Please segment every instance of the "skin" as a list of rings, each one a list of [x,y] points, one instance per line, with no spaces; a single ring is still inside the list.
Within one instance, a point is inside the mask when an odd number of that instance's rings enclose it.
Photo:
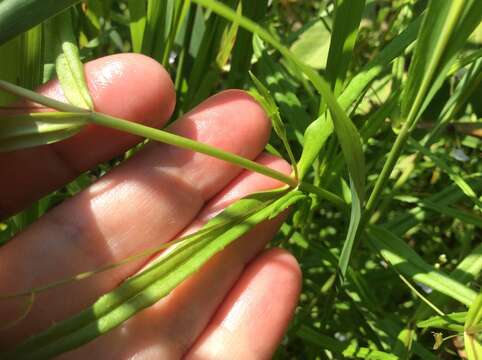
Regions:
[[[228,205],[249,193],[283,186],[277,181],[239,168],[211,157],[161,144],[151,143],[130,159],[77,195],[53,209],[0,249],[0,294],[26,290],[116,261],[194,231]],[[299,266],[291,255],[280,249],[262,250],[284,220],[281,216],[258,226],[211,259],[202,269],[184,282],[169,295],[111,332],[78,349],[62,355],[62,359],[132,359],[267,359],[273,354],[285,331],[296,305],[300,289],[301,278]],[[121,153],[141,140],[137,137],[91,125],[75,136],[59,143],[8,153],[0,153],[0,166],[7,175],[0,177],[0,217],[5,218],[72,180],[81,173]],[[122,54],[102,58],[86,64],[86,76],[96,110],[159,128],[168,120],[175,106],[175,93],[169,76],[157,62],[142,55]],[[223,149],[254,160],[288,174],[291,168],[284,160],[262,153],[270,132],[270,123],[260,106],[247,94],[238,90],[228,90],[213,96],[168,127],[170,131]],[[52,324],[76,313],[147,265],[144,259],[89,278],[38,295],[29,314],[15,326],[1,331],[0,348],[5,349]],[[0,324],[17,319],[25,307],[25,300],[3,300],[0,309]],[[65,100],[57,81],[52,81],[38,91],[56,99]]]

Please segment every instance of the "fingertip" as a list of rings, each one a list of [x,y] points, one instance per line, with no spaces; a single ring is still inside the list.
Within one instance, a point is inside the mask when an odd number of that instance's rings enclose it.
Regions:
[[[271,249],[262,254],[249,264],[241,277],[221,305],[208,326],[191,349],[186,359],[239,359],[252,358],[267,359],[271,357],[280,341],[291,319],[298,300],[301,286],[301,273],[300,268],[295,258],[285,250],[277,249]]]
[[[85,67],[88,85],[94,101],[96,110],[110,115],[144,123],[144,124],[157,127],[162,126],[172,114],[175,106],[175,93],[174,86],[168,73],[158,62],[151,58],[141,54],[127,53],[108,56],[87,63]]]

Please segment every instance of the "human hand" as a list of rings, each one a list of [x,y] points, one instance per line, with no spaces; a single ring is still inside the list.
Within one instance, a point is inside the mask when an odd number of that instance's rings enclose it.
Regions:
[[[150,143],[134,156],[79,194],[56,207],[0,249],[0,294],[23,291],[111,263],[193,231],[225,207],[249,193],[280,187],[281,183],[261,175],[248,172],[223,161],[163,144]],[[287,326],[296,304],[300,286],[300,271],[296,260],[285,251],[274,249],[262,252],[265,245],[276,232],[283,219],[279,217],[261,224],[213,258],[198,272],[184,282],[166,297],[107,334],[78,349],[61,356],[67,359],[175,359],[183,357],[195,359],[265,359],[272,355]],[[20,210],[42,196],[74,179],[79,174],[123,152],[141,139],[131,135],[90,125],[77,135],[59,143],[0,155],[0,218]],[[154,61],[141,55],[123,54],[98,59],[86,65],[86,77],[97,111],[158,127],[162,126],[171,114],[175,103],[173,86],[167,73]],[[212,97],[168,128],[174,132],[257,161],[288,174],[291,167],[283,160],[261,153],[268,139],[270,124],[261,108],[245,92],[230,90]],[[102,294],[113,289],[126,278],[141,270],[147,261],[135,261],[83,281],[78,281],[37,295],[29,314],[14,326],[0,333],[0,348],[5,349],[90,305]],[[0,323],[5,324],[18,318],[25,307],[25,299],[2,301],[0,308]],[[47,96],[64,99],[57,82],[50,82],[39,90]]]

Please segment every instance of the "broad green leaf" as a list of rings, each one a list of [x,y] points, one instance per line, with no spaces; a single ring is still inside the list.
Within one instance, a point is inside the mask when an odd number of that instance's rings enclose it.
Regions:
[[[154,263],[141,273],[127,280],[117,289],[103,296],[92,306],[72,318],[59,323],[42,333],[27,340],[7,356],[18,359],[28,358],[33,354],[39,359],[51,357],[79,346],[116,327],[143,309],[155,303],[165,296],[175,287],[196,271],[214,255],[262,221],[271,217],[284,210],[286,205],[291,203],[291,199],[300,196],[300,192],[292,191],[284,195],[279,190],[269,192],[254,194],[240,200],[209,221],[198,233],[191,235],[188,239],[177,244],[171,249],[163,253]]]
[[[144,34],[146,23],[146,16],[147,11],[146,6],[146,2],[143,0],[128,0],[128,5],[130,17],[130,31],[132,43],[132,50],[137,53],[142,52],[142,46]]]
[[[320,69],[325,68],[330,44],[330,31],[327,27],[327,19],[319,20],[305,29],[300,35],[298,39],[291,45],[290,50],[304,63],[316,69]]]
[[[67,8],[81,1],[79,0],[24,0],[20,1],[16,0],[4,0],[0,2],[0,45],[27,30]]]
[[[25,115],[17,115],[0,118],[0,152],[4,152],[53,143],[69,137],[78,132],[86,123],[86,117],[75,113],[39,112],[41,113],[33,113]]]
[[[58,55],[56,61],[56,70],[59,81],[65,96],[72,105],[85,109],[93,109],[93,102],[89,93],[85,77],[83,65],[80,58],[76,40],[73,32],[72,21],[70,11],[66,11],[51,19],[52,30],[56,39]]]
[[[474,291],[466,286],[446,275],[438,271],[430,265],[425,262],[419,255],[404,242],[386,229],[381,227],[371,226],[367,231],[368,236],[371,243],[380,253],[385,260],[398,272],[417,282],[424,284],[464,304],[469,305],[475,300],[476,295]]]
[[[436,328],[443,329],[460,332],[464,330],[463,324],[465,321],[467,316],[467,312],[456,312],[442,316],[438,315],[422,321],[417,322],[417,327],[422,328]]]

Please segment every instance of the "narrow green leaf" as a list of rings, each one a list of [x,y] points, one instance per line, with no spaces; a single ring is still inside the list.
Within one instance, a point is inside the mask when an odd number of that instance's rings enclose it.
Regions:
[[[428,201],[422,201],[418,203],[421,207],[426,208],[444,215],[452,217],[460,220],[466,224],[471,224],[481,229],[482,229],[482,217],[476,215],[465,211],[459,210],[453,207],[442,205]]]
[[[434,154],[428,149],[419,144],[415,139],[409,139],[409,144],[416,148],[419,152],[428,157],[451,178],[454,182],[468,198],[472,200],[477,207],[482,211],[482,204],[479,199],[477,195],[470,185],[458,174],[453,171],[442,159]]]
[[[128,5],[130,17],[130,31],[132,43],[132,50],[137,53],[142,52],[142,46],[144,34],[146,23],[146,18],[147,14],[146,3],[144,0],[128,0]]]
[[[482,270],[482,243],[472,250],[470,254],[465,257],[450,274],[451,278],[461,283],[467,283],[478,277]],[[433,312],[425,304],[421,304],[417,309],[414,316],[415,321],[426,318],[428,316]],[[438,306],[442,306],[448,302],[451,299],[439,293],[432,293],[429,297],[430,301]]]
[[[395,219],[385,224],[388,229],[396,235],[401,236],[418,224],[425,220],[429,219],[431,212],[429,212],[422,206],[417,206],[417,207],[399,214]],[[447,206],[455,203],[463,199],[465,195],[456,184],[453,184],[440,192],[430,196],[425,199],[426,202],[434,203],[440,206]],[[482,178],[480,175],[476,175],[467,179],[466,180],[475,191],[482,191]]]
[[[378,203],[382,192],[389,177],[398,160],[400,155],[411,132],[418,121],[422,112],[441,86],[456,55],[462,48],[470,34],[480,21],[482,17],[482,2],[474,0],[430,0],[427,11],[424,15],[413,59],[410,66],[408,82],[402,94],[402,116],[404,123],[398,135],[371,193],[366,206],[366,216],[370,217]]]
[[[53,143],[69,137],[78,132],[86,123],[86,117],[76,113],[41,112],[22,115],[4,116],[0,121],[0,152],[4,152]]]
[[[470,332],[472,328],[473,327],[479,325],[482,321],[482,292],[478,294],[478,295],[474,301],[470,306],[468,311],[467,316],[464,327],[466,332]]]
[[[52,29],[55,33],[57,37],[57,41],[58,55],[56,61],[56,70],[63,92],[70,103],[78,107],[86,109],[93,109],[93,102],[90,96],[85,78],[83,65],[80,59],[79,52],[76,39],[73,32],[72,21],[70,11],[65,11],[52,19]]]
[[[20,49],[20,54],[17,54],[17,61],[20,61],[20,77],[18,85],[31,89],[35,89],[42,83],[43,77],[43,62],[44,58],[43,37],[43,29],[42,25],[38,25],[20,35],[21,42]]]
[[[4,0],[0,2],[0,45],[49,18],[55,15],[65,9],[81,1],[79,0],[24,0],[20,1],[16,0]]]
[[[276,103],[271,95],[269,91],[256,77],[253,73],[249,72],[252,81],[256,87],[258,93],[252,92],[255,98],[261,105],[272,122],[274,130],[282,142],[289,157],[290,161],[295,173],[295,178],[298,178],[298,172],[296,163],[291,146],[288,140],[287,135],[286,128],[282,120]]]
[[[350,260],[353,247],[354,246],[357,233],[361,218],[362,200],[355,190],[355,185],[354,187],[350,178],[350,184],[352,199],[350,219],[348,230],[343,245],[339,260],[339,268],[342,281],[345,277],[348,266]]]
[[[274,47],[290,62],[296,65],[297,68],[308,77],[314,86],[323,97],[327,104],[331,112],[335,130],[340,142],[342,149],[354,186],[359,197],[363,199],[364,195],[365,169],[365,163],[359,135],[355,127],[347,115],[340,106],[331,90],[327,81],[321,77],[318,73],[295,57],[292,53],[268,32],[259,25],[249,19],[238,14],[229,7],[215,0],[192,0],[196,3],[206,7],[220,15],[234,22],[240,23],[238,25],[252,32]],[[305,144],[308,148],[312,145]],[[300,172],[300,176],[304,175]]]
[[[417,327],[422,328],[436,328],[443,329],[460,332],[464,330],[463,324],[465,321],[467,316],[467,312],[457,312],[455,313],[447,314],[444,316],[437,315],[425,320],[417,322]]]
[[[170,19],[172,14],[168,12],[168,1],[164,0],[149,0],[147,3],[147,14],[143,39],[142,48],[143,53],[160,61],[162,60],[163,48],[165,44],[166,34],[166,24]]]
[[[288,128],[288,132],[289,140],[297,139],[298,143],[303,144],[303,134],[311,121],[310,117],[297,94],[298,90],[290,74],[269,51],[264,45],[264,42],[258,36],[254,36],[254,52],[258,60],[256,64],[256,73],[258,78],[266,84],[267,84],[271,92],[279,107],[283,119],[287,122]]]
[[[334,128],[341,146],[345,161],[348,167],[350,175],[350,185],[352,201],[350,219],[347,234],[344,241],[338,264],[341,277],[344,280],[352,252],[361,218],[361,211],[365,195],[364,182],[365,173],[363,151],[361,144],[361,137],[353,124],[334,119]],[[335,96],[339,95],[342,91],[358,34],[358,29],[365,6],[365,0],[336,0],[335,5],[334,22],[327,61],[326,72]],[[320,106],[320,114],[325,112],[325,101],[323,97]],[[360,162],[358,167],[350,161]],[[312,145],[305,141],[305,146]]]
[[[467,315],[466,321],[464,327],[464,342],[465,348],[467,355],[468,360],[480,360],[482,357],[482,345],[480,337],[482,330],[482,292],[480,292],[474,301],[470,306]]]
[[[236,41],[232,50],[232,52],[228,82],[230,88],[241,88],[247,79],[248,70],[250,69],[253,52],[253,48],[252,33],[243,29],[239,29],[236,37]],[[265,15],[267,10],[268,0],[240,0],[242,15],[254,21],[259,22]]]
[[[482,345],[480,341],[473,336],[464,336],[464,340],[465,350],[467,355],[467,359],[470,360],[480,360],[482,357]]]
[[[335,3],[334,20],[330,45],[327,61],[326,72],[335,95],[340,94],[344,83],[351,60],[358,33],[358,29],[365,6],[365,0],[337,0]]]
[[[381,227],[371,226],[367,231],[368,236],[371,243],[380,253],[385,260],[393,266],[396,271],[408,277],[413,280],[426,285],[464,304],[469,305],[474,301],[476,296],[475,292],[466,286],[444,274],[440,273],[434,268],[425,262],[418,254],[401,240],[386,229]]]

